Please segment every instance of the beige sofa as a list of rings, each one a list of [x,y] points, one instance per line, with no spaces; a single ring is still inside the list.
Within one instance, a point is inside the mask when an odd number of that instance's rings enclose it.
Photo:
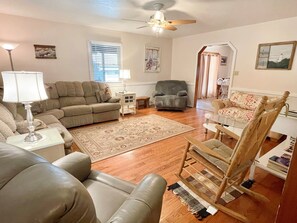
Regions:
[[[107,84],[93,81],[79,82],[72,82],[60,81],[55,83],[47,84],[47,91],[49,99],[39,103],[35,103],[32,109],[33,114],[37,118],[46,114],[54,115],[66,128],[70,128],[89,124],[119,119],[119,112],[120,106],[118,98],[112,98],[111,93]]]
[[[60,131],[65,143],[66,154],[73,143],[73,138],[67,129],[68,128],[106,121],[118,119],[120,106],[118,98],[112,98],[108,85],[91,81],[83,82],[61,82],[46,84],[46,88],[49,99],[44,101],[32,104],[32,111],[35,119],[43,121],[43,126],[38,126],[41,128],[48,127],[50,128],[55,127]],[[26,122],[25,124],[26,112],[22,104],[6,103],[1,100],[2,98],[3,90],[0,86],[0,142],[5,142],[8,137],[26,132]]]

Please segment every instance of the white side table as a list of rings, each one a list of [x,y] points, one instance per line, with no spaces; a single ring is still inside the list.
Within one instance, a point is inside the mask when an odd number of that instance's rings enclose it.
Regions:
[[[11,136],[7,138],[6,143],[16,146],[21,148],[35,153],[43,157],[49,161],[50,162],[52,162],[64,156],[65,156],[64,145],[64,141],[59,132],[56,128],[50,128],[46,129],[43,129],[38,131],[43,137],[42,139],[36,142],[25,142],[24,139],[28,133],[19,135]]]
[[[134,92],[117,92],[115,95],[121,99],[120,101],[121,107],[120,112],[122,115],[123,116],[126,114],[133,113],[131,114],[136,114],[136,93]]]

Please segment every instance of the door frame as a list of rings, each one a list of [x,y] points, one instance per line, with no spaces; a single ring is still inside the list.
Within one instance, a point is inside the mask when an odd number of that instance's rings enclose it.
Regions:
[[[231,49],[233,52],[233,56],[231,65],[230,76],[230,83],[228,91],[228,97],[229,97],[231,90],[231,86],[233,86],[233,80],[235,65],[237,54],[237,50],[233,44],[229,41],[225,42],[215,43],[204,44],[200,49],[198,52],[197,57],[197,64],[196,69],[195,84],[194,97],[194,101],[193,103],[195,108],[196,108],[197,102],[197,93],[198,89],[199,77],[201,64],[201,56],[204,51],[207,47],[214,46],[224,46],[228,45]]]

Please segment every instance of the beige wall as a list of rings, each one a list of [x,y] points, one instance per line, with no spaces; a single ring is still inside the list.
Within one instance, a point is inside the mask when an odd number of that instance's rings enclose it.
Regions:
[[[172,79],[184,79],[190,83],[194,83],[195,78],[197,54],[204,44],[215,43],[220,43],[229,41],[234,45],[237,50],[237,56],[235,70],[240,72],[238,76],[234,76],[233,87],[238,88],[253,89],[270,92],[281,92],[285,90],[290,90],[296,97],[297,89],[297,55],[294,60],[292,70],[256,70],[255,66],[258,44],[263,43],[277,42],[297,40],[297,17],[253,25],[235,28],[178,38],[173,40],[172,59]]]
[[[46,82],[51,82],[61,80],[76,80],[80,81],[89,80],[88,41],[90,40],[122,43],[123,49],[122,60],[124,69],[131,69],[131,73],[132,79],[127,83],[152,82],[159,80],[170,79],[171,71],[171,60],[172,40],[167,38],[161,38],[99,29],[95,28],[69,24],[52,22],[15,16],[0,14],[0,41],[11,42],[16,42],[20,44],[12,53],[15,70],[34,70],[44,72],[44,78]],[[156,46],[161,47],[161,73],[144,73],[144,53],[145,45]],[[56,45],[57,59],[35,59],[33,44]],[[10,70],[10,65],[7,53],[4,49],[0,48],[0,71],[6,70]]]

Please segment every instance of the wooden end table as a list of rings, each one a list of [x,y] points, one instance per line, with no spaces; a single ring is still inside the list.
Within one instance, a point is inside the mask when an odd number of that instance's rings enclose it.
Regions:
[[[142,97],[137,97],[136,100],[136,105],[137,109],[147,108],[149,107],[149,103],[150,97],[146,96],[140,96]]]

